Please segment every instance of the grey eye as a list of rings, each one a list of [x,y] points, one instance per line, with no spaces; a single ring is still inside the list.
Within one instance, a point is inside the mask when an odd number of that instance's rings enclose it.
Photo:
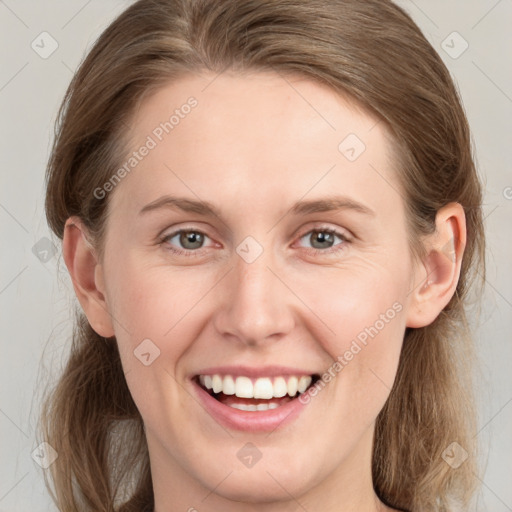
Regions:
[[[191,250],[196,249],[201,247],[204,242],[204,235],[201,233],[193,231],[183,231],[175,236],[179,236],[179,242],[183,248]]]
[[[204,243],[205,239],[205,234],[199,231],[191,230],[180,230],[166,236],[162,241],[172,246],[182,247],[185,250],[192,250],[201,248]],[[178,240],[174,239],[178,238]]]
[[[313,247],[320,249],[326,248],[330,248],[334,242],[334,234],[324,231],[313,231],[310,235],[310,239]]]
[[[317,229],[309,232],[302,236],[300,240],[305,239],[310,243],[310,247],[317,249],[328,249],[332,248],[335,244],[336,237],[341,242],[345,242],[346,238],[342,235],[328,229]]]

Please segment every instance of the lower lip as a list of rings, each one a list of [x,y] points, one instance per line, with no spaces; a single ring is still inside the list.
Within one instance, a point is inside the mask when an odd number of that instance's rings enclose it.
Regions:
[[[290,423],[304,410],[305,404],[302,404],[297,397],[289,402],[274,409],[270,409],[265,411],[242,411],[223,404],[213,397],[194,381],[191,381],[199,398],[211,416],[220,423],[229,428],[244,431],[273,431]]]

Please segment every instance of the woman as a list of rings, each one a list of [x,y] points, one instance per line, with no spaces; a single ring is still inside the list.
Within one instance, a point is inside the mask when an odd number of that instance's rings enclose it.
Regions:
[[[63,254],[80,306],[70,359],[42,414],[43,436],[59,455],[50,469],[59,510],[197,511],[449,511],[467,507],[475,487],[475,430],[471,378],[471,339],[465,328],[464,302],[475,267],[482,275],[484,246],[480,186],[471,155],[469,129],[458,95],[446,67],[408,15],[390,1],[312,1],[142,0],[132,5],[105,30],[75,75],[64,100],[48,173],[46,212],[51,229],[63,240]]]

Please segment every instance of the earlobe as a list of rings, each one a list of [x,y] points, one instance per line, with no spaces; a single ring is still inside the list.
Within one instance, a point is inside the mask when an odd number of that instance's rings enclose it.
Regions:
[[[415,273],[417,277],[415,286],[411,293],[411,300],[407,318],[407,327],[418,328],[431,324],[438,316],[454,295],[459,279],[462,259],[466,242],[466,229],[464,209],[459,203],[450,203],[438,211],[436,217],[436,231],[424,240],[427,253],[425,258],[418,265]]]
[[[63,257],[71,277],[76,295],[91,326],[101,337],[114,337],[114,332],[110,313],[105,299],[101,265],[98,261],[94,248],[87,238],[86,231],[80,219],[76,217],[70,217],[66,222],[63,239]]]

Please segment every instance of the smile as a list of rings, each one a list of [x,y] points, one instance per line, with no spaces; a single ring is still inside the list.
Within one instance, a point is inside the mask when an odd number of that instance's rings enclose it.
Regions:
[[[312,376],[302,376],[298,377],[294,376],[286,377],[281,376],[274,378],[265,377],[254,380],[245,376],[239,376],[235,378],[230,375],[222,376],[218,374],[211,375],[199,375],[199,383],[207,390],[212,390],[215,398],[232,407],[248,411],[266,410],[278,407],[278,403],[274,401],[267,403],[263,402],[257,405],[251,404],[246,405],[242,402],[236,400],[236,398],[272,400],[274,398],[290,397],[292,398],[305,391],[312,384]],[[229,396],[237,397],[229,401]]]
[[[205,373],[197,375],[192,380],[196,387],[200,397],[209,413],[217,420],[232,428],[239,430],[272,430],[291,421],[305,407],[297,398],[318,380],[319,376],[315,374],[302,374],[298,372],[294,375],[276,374],[272,376],[264,376],[252,377],[242,374],[234,375],[234,372],[228,373]]]

